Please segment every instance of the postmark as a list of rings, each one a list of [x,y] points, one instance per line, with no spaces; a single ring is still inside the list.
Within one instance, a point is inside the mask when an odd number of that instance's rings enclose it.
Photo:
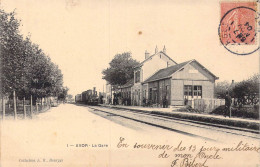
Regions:
[[[218,30],[220,41],[223,46],[230,52],[237,55],[247,55],[251,54],[255,52],[259,49],[258,38],[259,40],[259,34],[257,31],[259,17],[259,13],[257,11],[257,2],[221,2],[220,6],[221,8],[221,18]]]

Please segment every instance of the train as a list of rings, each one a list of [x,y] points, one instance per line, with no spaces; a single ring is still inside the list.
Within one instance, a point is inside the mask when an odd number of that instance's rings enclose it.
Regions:
[[[82,94],[77,94],[75,97],[75,102],[79,104],[95,105],[98,105],[99,103],[99,98],[97,94],[96,88],[94,86],[93,90],[91,89],[88,90],[81,93]]]

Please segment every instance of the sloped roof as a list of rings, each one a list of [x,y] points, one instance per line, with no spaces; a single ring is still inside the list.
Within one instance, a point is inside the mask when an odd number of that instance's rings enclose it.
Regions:
[[[151,58],[160,53],[164,54],[164,55],[170,59],[172,61],[177,64],[175,61],[166,54],[164,52],[160,51],[161,52],[158,52],[150,56],[146,59],[140,63],[136,66],[135,67],[135,68],[140,67],[147,61],[151,59]]]
[[[171,66],[160,70],[156,72],[156,73],[146,80],[143,82],[145,83],[158,80],[163,79],[170,77],[173,73],[177,71],[190,62],[191,61],[187,61],[185,62]]]
[[[214,77],[216,79],[218,79],[218,77],[217,77],[203,66],[198,62],[194,59],[189,61],[188,61],[178,64],[162,69],[158,71],[153,75],[143,82],[144,83],[155,81],[163,79],[170,78],[172,74],[183,68],[184,66],[191,63],[191,62],[195,62],[200,66],[201,66],[203,70],[204,70]]]
[[[134,85],[134,78],[133,78],[129,80],[128,80],[126,84],[120,86],[119,88],[125,88],[130,87]]]

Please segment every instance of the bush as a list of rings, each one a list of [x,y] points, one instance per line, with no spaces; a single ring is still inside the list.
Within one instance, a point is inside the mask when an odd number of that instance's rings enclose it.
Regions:
[[[197,113],[201,113],[199,110],[195,109],[194,109],[189,105],[188,105],[184,108],[177,109],[177,111],[182,112],[186,112]]]
[[[232,113],[232,116],[246,118],[259,119],[259,105],[255,105],[253,106],[236,107],[232,107],[231,109]],[[222,114],[224,114],[225,106],[223,105],[221,106],[220,106],[213,110],[210,114],[224,115]]]

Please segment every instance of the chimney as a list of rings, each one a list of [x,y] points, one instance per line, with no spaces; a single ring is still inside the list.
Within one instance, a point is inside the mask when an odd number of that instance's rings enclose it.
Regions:
[[[164,44],[163,53],[167,54],[166,53],[166,49]]]
[[[233,79],[230,86],[231,88],[232,89],[235,85],[235,83]]]
[[[150,55],[149,54],[146,49],[145,54],[145,59],[149,58]]]
[[[96,87],[93,87],[93,95],[97,94],[96,93]]]
[[[156,44],[155,53],[159,52],[158,51],[157,45]]]

